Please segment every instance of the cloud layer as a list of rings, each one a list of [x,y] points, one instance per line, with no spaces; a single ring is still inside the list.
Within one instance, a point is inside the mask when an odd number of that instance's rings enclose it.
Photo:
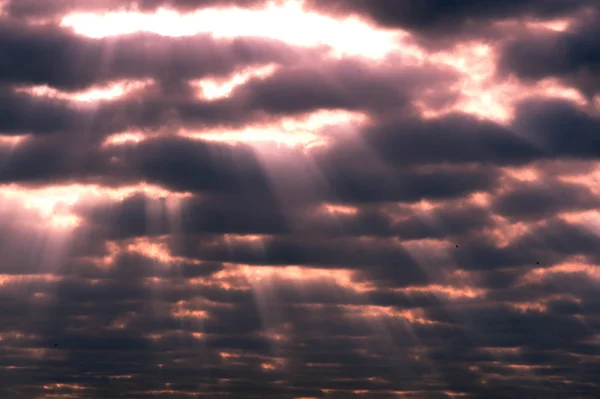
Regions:
[[[308,398],[596,398],[600,392],[600,240],[599,193],[600,123],[598,8],[596,1],[317,1],[267,3],[260,1],[140,1],[4,0],[0,20],[0,392],[2,398],[185,398],[189,397]],[[224,33],[201,28],[181,33],[180,26],[194,26],[205,17],[234,28]],[[321,37],[295,36],[293,22],[318,27]],[[161,26],[143,25],[142,18],[164,19]],[[275,30],[259,29],[267,22],[281,21]]]

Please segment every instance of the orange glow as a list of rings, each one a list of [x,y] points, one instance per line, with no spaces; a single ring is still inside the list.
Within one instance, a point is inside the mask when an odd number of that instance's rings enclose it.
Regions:
[[[25,275],[0,274],[0,286],[3,286],[11,284],[25,284],[35,282],[43,282],[52,283],[59,282],[63,279],[59,276],[48,274]]]
[[[497,27],[509,30],[519,29],[522,28],[538,30],[549,30],[557,32],[563,32],[569,29],[569,28],[575,20],[569,19],[541,20],[520,20],[511,19],[500,21],[494,23]]]
[[[156,136],[137,132],[126,132],[124,133],[119,133],[111,135],[106,138],[102,144],[102,147],[118,146],[123,144],[134,143],[138,143],[144,140]]]
[[[0,334],[0,342],[4,341],[6,345],[6,341],[19,340],[34,340],[38,338],[39,337],[33,334],[26,334],[28,335],[15,331],[9,331],[1,333]]]
[[[271,364],[267,363],[262,363],[261,366],[262,369],[267,370],[274,370],[275,368],[275,366]]]
[[[524,313],[529,312],[535,312],[544,313],[547,311],[547,307],[544,303],[538,302],[523,302],[525,303],[521,303],[511,304],[512,307],[519,310]]]
[[[277,65],[268,65],[260,67],[250,68],[237,72],[230,76],[224,79],[210,79],[194,80],[190,81],[191,85],[199,89],[199,97],[204,100],[215,100],[229,97],[233,90],[239,86],[244,84],[252,78],[264,78],[274,74],[277,69]]]
[[[10,136],[1,135],[0,138],[0,146],[11,146],[13,147],[17,145],[24,140],[28,136],[24,135]]]
[[[265,362],[261,363],[261,367],[263,370],[270,371],[282,368],[285,364],[285,359],[279,358],[274,358],[269,362]]]
[[[156,242],[150,239],[143,237],[134,239],[131,243],[126,246],[126,250],[133,253],[137,253],[154,260],[164,263],[170,263],[176,261],[176,258],[172,257],[166,244],[162,242]]]
[[[529,21],[525,22],[525,27],[532,29],[551,30],[557,32],[564,32],[568,30],[571,25],[573,21],[568,19],[556,19],[558,20],[544,21],[543,20],[537,21]],[[507,21],[500,24],[508,26],[517,24],[512,21]]]
[[[390,393],[397,396],[402,397],[408,395],[414,395],[421,394],[424,392],[420,391],[391,391]]]
[[[594,168],[588,171],[587,170],[585,174],[575,175],[559,176],[558,179],[564,182],[582,185],[589,189],[592,193],[596,195],[600,195],[600,163],[594,162]]]
[[[219,354],[222,358],[227,359],[237,359],[243,357],[242,355],[237,353],[231,352],[220,352]]]
[[[133,80],[131,81],[117,81],[107,85],[93,88],[83,91],[72,93],[61,91],[48,86],[32,86],[20,87],[15,90],[17,92],[26,93],[33,96],[43,97],[47,97],[76,102],[89,102],[116,99],[126,94],[146,87],[153,83],[152,80]]]
[[[597,210],[588,210],[590,211],[574,212],[565,212],[559,215],[559,217],[568,223],[576,224],[587,229],[592,233],[600,237],[600,215]]]
[[[485,347],[481,349],[496,355],[499,354],[518,354],[523,350],[519,347]]]
[[[231,242],[262,243],[263,240],[272,237],[268,235],[250,234],[236,234],[228,233],[223,236],[230,242]]]
[[[512,178],[519,181],[530,182],[538,181],[540,178],[540,171],[532,167],[513,168],[507,167],[508,168],[503,168],[503,172]]]
[[[596,280],[600,280],[600,266],[583,263],[573,263],[569,262],[546,268],[537,268],[532,270],[522,277],[519,283],[520,285],[524,285],[542,282],[546,277],[558,274],[584,274],[589,278]]]
[[[440,323],[428,320],[424,317],[424,313],[422,309],[394,309],[394,307],[388,306],[364,305],[339,305],[338,307],[349,312],[349,316],[357,315],[364,318],[380,318],[384,317],[395,318],[402,318],[412,324],[438,324]]]
[[[298,266],[262,266],[236,265],[220,272],[214,275],[215,278],[223,279],[226,278],[238,278],[242,277],[252,285],[272,282],[275,280],[290,280],[306,284],[316,280],[329,280],[346,289],[358,292],[368,292],[374,288],[368,283],[358,283],[353,280],[354,272],[349,270],[339,269],[320,269]]]
[[[485,296],[487,290],[470,287],[459,287],[436,285],[430,285],[423,287],[413,287],[403,288],[395,290],[399,292],[414,293],[414,292],[425,293],[431,293],[446,296],[451,299],[476,299]]]
[[[86,387],[78,384],[54,383],[56,384],[48,384],[44,385],[44,389],[49,390],[64,389],[77,390],[81,390],[90,389]]]
[[[428,212],[436,208],[433,202],[422,199],[418,203],[414,204],[414,208],[420,210],[424,212]]]
[[[348,18],[344,20],[338,20],[311,12],[303,11],[301,1],[288,1],[281,5],[272,4],[262,9],[218,8],[209,8],[186,14],[179,13],[171,10],[161,9],[153,13],[128,12],[124,11],[101,14],[86,13],[66,15],[62,20],[62,25],[73,28],[78,34],[98,38],[140,32],[152,32],[165,36],[186,36],[202,33],[210,33],[217,38],[246,36],[271,38],[302,46],[311,46],[328,45],[333,47],[338,54],[351,54],[374,58],[379,58],[398,48],[394,40],[401,35],[395,32],[375,29],[355,18]]]
[[[470,201],[475,205],[485,208],[489,207],[491,203],[492,195],[488,193],[480,192],[475,192],[477,193],[473,193],[470,197]]]
[[[573,301],[577,303],[581,303],[580,299],[572,295],[565,295],[557,294],[542,298],[537,301],[509,304],[513,307],[523,312],[539,312],[543,313],[548,311],[548,303],[552,301],[559,300],[569,300]]]
[[[354,215],[358,213],[358,208],[356,207],[339,205],[325,204],[323,206],[326,212],[333,214],[337,214]]]
[[[201,310],[194,310],[180,309],[176,311],[171,315],[178,318],[187,317],[201,319],[207,319],[209,314],[205,311]]]
[[[465,393],[450,391],[443,391],[443,393],[451,398],[460,397],[465,397],[470,395],[466,393]]]
[[[495,228],[491,229],[486,229],[486,233],[493,239],[495,240],[495,245],[500,248],[503,248],[529,232],[532,225],[521,222],[513,222],[503,217],[496,215],[491,216],[495,223]]]

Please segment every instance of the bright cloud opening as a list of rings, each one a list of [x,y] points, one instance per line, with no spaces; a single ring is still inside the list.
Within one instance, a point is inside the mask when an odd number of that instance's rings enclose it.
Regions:
[[[166,36],[186,36],[202,33],[210,33],[216,37],[231,37],[248,36],[272,38],[284,41],[291,44],[302,46],[313,46],[326,45],[331,46],[339,54],[350,54],[373,58],[380,58],[397,49],[396,40],[401,37],[399,33],[375,29],[355,18],[338,20],[315,13],[303,11],[301,2],[289,1],[282,5],[271,4],[264,9],[254,10],[234,8],[219,9],[215,8],[204,9],[188,14],[182,14],[171,10],[161,9],[154,13],[128,12],[124,11],[101,14],[69,14],[62,19],[62,26],[71,27],[79,34],[97,38],[141,32],[152,32]]]

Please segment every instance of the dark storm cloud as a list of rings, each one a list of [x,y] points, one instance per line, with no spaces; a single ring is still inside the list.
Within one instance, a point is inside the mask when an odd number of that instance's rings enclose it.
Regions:
[[[597,208],[599,199],[587,188],[581,185],[556,181],[542,181],[540,182],[529,182],[517,184],[513,187],[507,187],[506,191],[495,198],[492,206],[494,211],[498,214],[520,220],[540,219],[552,216],[558,212],[577,211]]]
[[[513,133],[510,128],[504,127],[489,121],[480,121],[473,117],[463,114],[453,114],[434,120],[428,121],[417,118],[395,118],[391,120],[384,120],[381,124],[374,126],[366,131],[363,138],[373,149],[385,159],[397,165],[449,163],[460,164],[477,163],[500,164],[520,164],[542,156],[539,150]]]
[[[177,128],[177,124],[186,123],[188,127],[224,125],[228,123],[239,124],[245,119],[252,118],[252,114],[244,114],[236,110],[231,102],[225,101],[211,103],[198,101],[188,93],[180,94],[180,98],[168,97],[168,90],[158,85],[147,89],[134,91],[124,98],[94,104],[78,103],[49,96],[37,96],[22,92],[17,92],[8,88],[0,89],[4,112],[0,116],[0,131],[7,135],[33,134],[38,136],[63,134],[62,140],[68,141],[77,138],[80,142],[84,139],[88,140],[87,145],[92,146],[103,140],[106,135],[123,132],[129,129],[136,129],[153,131]],[[233,122],[236,116],[240,117],[241,121]],[[185,84],[181,89],[188,89]]]
[[[486,283],[503,285],[507,282],[513,281],[516,276],[512,274],[514,267],[523,270],[534,267],[548,267],[559,264],[574,256],[586,256],[597,260],[598,256],[597,246],[600,237],[592,230],[579,223],[570,223],[557,218],[549,218],[542,223],[531,227],[528,231],[504,246],[498,246],[493,239],[484,235],[474,235],[462,237],[460,246],[454,250],[454,256],[458,266],[465,269],[474,270],[497,270],[499,281]],[[508,269],[499,273],[499,269]],[[499,282],[510,279],[504,283]]]
[[[51,138],[26,138],[13,148],[7,148],[0,150],[0,181],[5,183],[28,182],[66,182],[95,183],[102,182],[109,185],[113,182],[127,183],[132,181],[127,176],[127,170],[119,165],[110,162],[109,158],[92,147],[86,146],[85,137],[67,137],[68,144],[64,141]]]
[[[399,28],[430,36],[437,35],[436,40],[442,35],[451,35],[459,33],[468,35],[481,29],[483,25],[489,28],[491,23],[505,19],[529,17],[545,19],[558,18],[572,13],[587,5],[594,4],[592,0],[554,0],[550,1],[538,0],[492,0],[485,3],[475,0],[337,0],[322,2],[315,0],[310,0],[305,3],[310,8],[335,15],[343,15],[354,14],[365,17],[384,27],[393,28]]]
[[[264,191],[269,189],[269,184],[256,154],[246,145],[235,145],[195,141],[187,139],[167,138],[143,142],[132,150],[131,155],[126,154],[125,159],[128,163],[150,181],[155,181],[183,191],[216,191],[249,190]]]
[[[439,276],[429,276],[405,249],[392,241],[375,240],[365,241],[350,238],[314,241],[290,238],[265,238],[261,243],[245,242],[228,242],[224,239],[208,240],[202,237],[191,236],[172,240],[169,245],[176,255],[211,261],[230,262],[259,265],[300,265],[335,269],[340,268],[349,268],[356,269],[362,275],[361,279],[380,281],[382,284],[399,285],[425,284],[430,280],[439,279]]]
[[[412,96],[424,87],[436,87],[443,92],[443,85],[458,77],[450,71],[439,68],[397,66],[393,58],[381,64],[351,58],[327,62],[320,65],[316,64],[286,68],[266,79],[253,79],[234,92],[247,106],[260,109],[276,114],[289,114],[324,109],[369,110],[374,113],[380,113],[390,109],[398,110],[407,107],[410,103]]]
[[[492,227],[494,223],[489,212],[482,208],[471,206],[448,206],[429,212],[420,214],[417,212],[412,216],[401,221],[394,225],[394,232],[404,239],[445,238],[454,235],[461,235],[487,227]]]
[[[499,65],[502,72],[512,72],[524,80],[539,80],[551,77],[559,78],[569,85],[577,87],[583,93],[591,98],[600,91],[600,81],[598,77],[600,73],[600,46],[596,39],[600,33],[600,25],[597,21],[600,11],[600,8],[582,21],[577,21],[574,26],[563,32],[550,31],[529,33],[518,37],[508,42],[504,47]]]
[[[9,16],[19,18],[35,18],[60,17],[66,14],[76,12],[105,12],[125,10],[155,11],[160,8],[168,8],[183,12],[194,11],[198,9],[213,7],[245,7],[243,8],[265,5],[265,0],[8,0],[5,4],[4,9]]]
[[[197,79],[210,76],[226,76],[240,67],[273,63],[298,61],[299,52],[277,40],[244,37],[229,39],[215,39],[209,34],[172,38],[149,33],[141,33],[117,37],[97,39],[75,35],[71,30],[48,25],[33,26],[4,19],[0,25],[0,50],[3,55],[3,61],[0,65],[0,81],[13,84],[31,84],[46,85],[67,91],[82,90],[94,84],[100,84],[120,79],[141,79],[152,78],[163,80]]]
[[[314,159],[299,150],[280,150],[287,155],[285,168],[278,169],[278,163],[261,162],[259,156],[248,146],[216,143],[168,137],[147,140],[135,145],[128,145],[109,153],[122,156],[123,162],[147,181],[169,187],[178,191],[229,193],[238,189],[240,197],[231,200],[253,200],[249,195],[268,200],[270,196],[278,195],[277,177],[284,177],[288,174],[302,176],[302,169],[309,169]],[[388,165],[381,165],[369,154],[354,154],[365,156],[360,166],[356,163],[357,157],[352,158],[345,155],[352,150],[334,146],[329,149],[315,153],[314,160],[326,183],[321,185],[304,179],[293,184],[307,185],[306,189],[315,189],[316,200],[330,200],[343,203],[361,203],[399,201],[412,202],[424,198],[454,198],[474,191],[491,189],[500,175],[495,168],[458,167],[455,171],[437,167],[426,170],[396,169]]]
[[[202,129],[207,127],[242,126],[245,122],[275,119],[282,116],[293,116],[321,109],[367,111],[378,114],[406,112],[411,108],[411,97],[424,87],[439,87],[456,77],[448,71],[432,68],[395,67],[387,62],[381,67],[356,59],[333,60],[325,57],[320,50],[295,50],[275,41],[236,39],[227,43],[205,37],[174,39],[141,35],[127,39],[112,39],[114,44],[100,43],[96,39],[70,38],[82,44],[60,44],[58,49],[42,35],[32,40],[34,48],[46,54],[25,54],[24,58],[39,60],[33,67],[23,68],[17,59],[12,65],[6,65],[5,82],[10,83],[45,84],[69,91],[120,78],[153,78],[158,83],[133,91],[118,99],[91,105],[77,105],[66,100],[48,97],[37,97],[24,93],[17,93],[9,87],[2,88],[1,93],[5,111],[0,117],[0,130],[14,134],[25,133],[89,132],[93,140],[105,135],[133,129],[154,130],[169,124],[174,128]],[[210,101],[198,99],[187,79],[227,74],[253,64],[300,62],[300,65],[282,69],[270,77],[253,79],[233,91],[231,97]],[[110,51],[109,64],[102,71],[94,72],[101,64],[102,51]],[[24,45],[14,47],[22,54]],[[199,53],[188,51],[198,45]],[[72,56],[81,61],[68,63]],[[54,65],[43,65],[44,59]],[[144,47],[146,41],[153,46]]]
[[[513,244],[514,248],[518,250],[527,250],[532,252],[542,254],[546,260],[540,259],[541,265],[551,265],[553,260],[556,262],[575,255],[584,255],[597,259],[599,255],[598,250],[598,242],[600,238],[594,231],[581,224],[572,222],[571,223],[558,219],[551,219],[545,224],[533,229],[527,234],[522,237]]]
[[[512,127],[523,140],[538,148],[547,158],[596,159],[600,151],[600,141],[595,133],[600,125],[600,118],[596,115],[591,115],[582,111],[571,103],[560,100],[553,100],[539,101],[534,100],[521,103],[517,109],[517,115]]]

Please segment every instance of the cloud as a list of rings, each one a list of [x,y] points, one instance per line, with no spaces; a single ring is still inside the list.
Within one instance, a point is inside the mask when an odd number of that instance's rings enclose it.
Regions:
[[[7,56],[2,68],[2,81],[22,85],[45,85],[68,91],[88,88],[93,84],[100,84],[122,79],[136,79],[151,78],[163,81],[174,80],[196,79],[209,76],[226,76],[237,68],[272,63],[297,61],[299,53],[285,44],[276,40],[248,38],[216,39],[209,34],[171,38],[149,33],[139,33],[116,38],[96,39],[79,36],[69,29],[48,25],[33,26],[17,21],[5,20],[0,31],[0,47]]]
[[[276,38],[208,33],[173,36],[137,32],[92,39],[60,24],[65,14],[93,12],[101,32],[104,12],[134,6],[132,1],[4,1],[0,36],[0,397],[139,398],[209,396],[263,398],[419,398],[598,397],[599,224],[597,179],[600,175],[596,134],[600,125],[596,104],[593,3],[587,1],[395,2],[332,1],[278,9],[285,21],[302,20],[310,8],[323,28],[353,13],[369,20],[368,26],[345,21],[365,38],[384,33],[395,42],[380,56],[345,51],[360,37],[331,30],[327,47],[289,38],[291,28],[278,24]],[[137,9],[160,18],[159,6],[185,12],[216,6],[255,7],[280,16],[256,1],[187,1],[137,1]],[[258,14],[247,13],[248,26],[261,23]]]
[[[597,22],[597,10],[581,20],[572,28],[562,32],[530,32],[507,42],[504,47],[500,67],[503,72],[511,72],[525,80],[539,80],[550,77],[557,77],[576,87],[588,97],[593,98],[598,92],[600,84],[597,78],[599,63],[600,48],[594,39],[598,34],[600,27]]]
[[[399,28],[430,36],[448,34],[453,35],[460,33],[466,36],[471,32],[481,33],[482,26],[489,26],[495,22],[511,18],[531,17],[535,18],[548,19],[564,17],[580,9],[593,3],[586,0],[548,2],[536,0],[519,1],[515,0],[495,0],[487,2],[485,6],[475,0],[461,1],[447,1],[439,0],[427,1],[405,0],[398,1],[384,0],[368,1],[360,0],[352,1],[334,1],[323,3],[316,1],[307,1],[308,7],[338,15],[354,14],[365,17],[382,26],[393,28]]]
[[[120,10],[124,9],[129,10],[135,9],[143,11],[155,11],[160,8],[170,8],[184,12],[194,11],[200,8],[231,6],[246,7],[252,7],[265,4],[263,0],[149,0],[129,0],[125,1],[105,0],[82,1],[78,0],[51,0],[47,1],[35,0],[27,0],[19,1],[7,0],[4,5],[5,12],[11,17],[22,18],[56,17],[73,12],[104,12]]]

